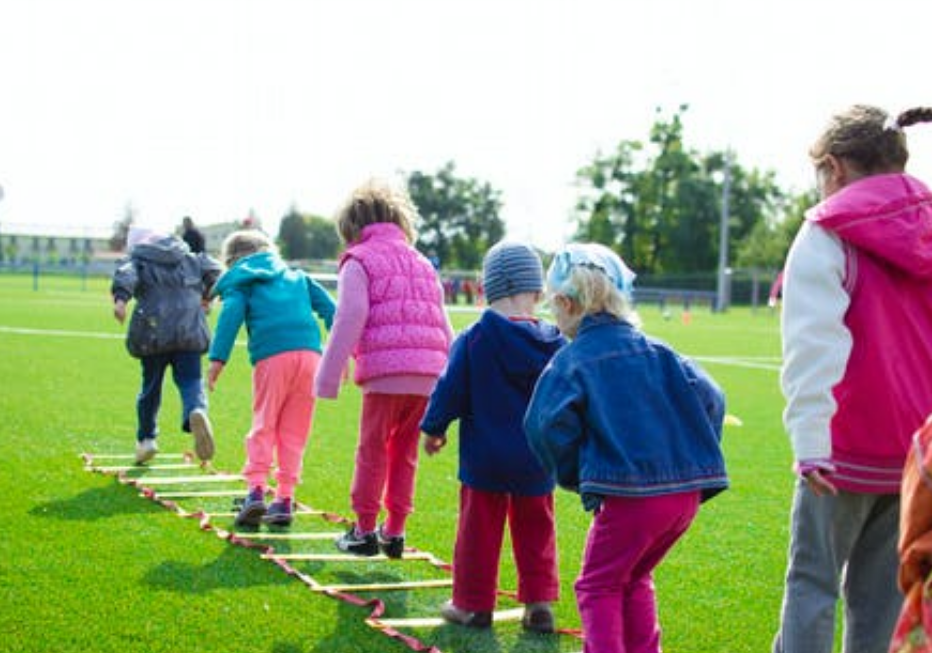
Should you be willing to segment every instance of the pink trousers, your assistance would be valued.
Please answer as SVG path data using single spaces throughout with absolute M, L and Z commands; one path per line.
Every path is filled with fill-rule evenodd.
M 356 453 L 354 474 L 351 490 L 352 509 L 357 514 L 357 530 L 370 533 L 376 529 L 380 512 L 384 504 L 387 514 L 384 532 L 390 536 L 403 535 L 407 516 L 412 512 L 419 447 L 419 426 L 427 405 L 428 397 L 419 395 L 398 395 L 378 393 L 364 393 L 360 421 L 360 437 Z
M 296 485 L 300 482 L 304 454 L 311 427 L 314 406 L 313 381 L 321 354 L 308 350 L 284 352 L 258 362 L 253 369 L 253 416 L 251 430 L 246 439 L 247 460 L 243 473 L 250 487 L 265 488 L 274 461 L 278 463 L 275 472 L 276 484 L 276 498 L 293 498 Z
M 496 604 L 500 558 L 506 519 L 509 524 L 514 558 L 518 574 L 518 600 L 523 603 L 550 602 L 559 598 L 559 584 L 553 495 L 523 496 L 478 490 L 462 485 L 460 492 L 460 513 L 454 555 L 453 604 L 466 611 L 493 611 Z
M 640 498 L 606 497 L 590 528 L 581 573 L 575 584 L 576 597 L 585 635 L 584 653 L 658 653 L 660 649 L 660 633 L 652 571 L 689 527 L 698 509 L 700 496 L 697 492 Z

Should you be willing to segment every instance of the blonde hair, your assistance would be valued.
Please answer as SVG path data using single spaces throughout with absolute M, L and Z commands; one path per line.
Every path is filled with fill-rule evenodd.
M 405 189 L 393 186 L 383 180 L 371 179 L 353 191 L 337 214 L 336 223 L 338 232 L 345 243 L 353 243 L 359 238 L 363 229 L 370 224 L 381 223 L 390 223 L 399 226 L 404 233 L 409 243 L 413 243 L 417 237 L 413 226 L 418 216 L 416 207 Z
M 275 246 L 267 235 L 260 231 L 252 229 L 236 231 L 227 236 L 222 245 L 221 255 L 225 264 L 229 269 L 237 260 L 256 253 L 266 251 L 276 251 Z
M 595 267 L 584 265 L 574 265 L 570 270 L 567 278 L 556 292 L 567 297 L 580 309 L 579 319 L 586 315 L 604 312 L 629 322 L 637 327 L 641 327 L 641 321 L 629 294 L 621 291 L 605 272 Z
M 810 149 L 809 154 L 814 164 L 819 166 L 828 155 L 847 160 L 860 174 L 869 175 L 903 171 L 909 158 L 905 135 L 902 128 L 921 122 L 932 122 L 932 108 L 920 107 L 904 111 L 894 118 L 878 107 L 867 105 L 856 105 L 831 117 L 822 134 Z

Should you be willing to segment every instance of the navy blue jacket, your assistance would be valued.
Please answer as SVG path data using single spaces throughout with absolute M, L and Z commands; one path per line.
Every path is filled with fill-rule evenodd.
M 436 386 L 421 424 L 421 430 L 429 435 L 445 435 L 450 423 L 459 419 L 459 479 L 465 485 L 484 491 L 509 493 L 526 496 L 539 496 L 553 492 L 554 482 L 529 449 L 522 424 L 525 411 L 539 375 L 555 352 L 567 342 L 554 325 L 532 320 L 511 320 L 490 309 L 485 311 L 479 320 L 461 333 L 453 343 L 447 365 Z
M 729 486 L 720 442 L 724 411 L 724 395 L 715 382 L 698 367 L 662 343 L 648 337 L 627 322 L 605 313 L 584 317 L 575 340 L 556 355 L 541 376 L 529 406 L 524 423 L 531 448 L 562 487 L 579 492 L 587 509 L 598 508 L 604 495 L 639 497 L 701 490 L 705 500 Z

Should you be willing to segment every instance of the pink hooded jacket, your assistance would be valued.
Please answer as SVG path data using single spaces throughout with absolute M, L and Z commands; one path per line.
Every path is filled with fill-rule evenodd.
M 808 211 L 806 228 L 818 227 L 836 236 L 843 251 L 842 286 L 849 302 L 843 316 L 842 341 L 836 346 L 851 349 L 839 362 L 840 379 L 829 387 L 836 406 L 830 417 L 830 459 L 836 469 L 833 480 L 839 488 L 858 492 L 897 493 L 911 436 L 932 411 L 932 192 L 918 180 L 904 173 L 869 176 L 847 186 Z M 820 377 L 819 366 L 835 364 L 829 341 L 824 359 L 815 351 L 811 361 L 800 361 L 785 371 L 784 384 L 801 387 Z M 798 443 L 808 436 L 805 419 L 797 420 L 798 434 L 790 430 L 800 459 Z M 806 400 L 800 400 L 796 410 L 791 396 L 787 411 L 806 412 Z M 784 329 L 803 331 L 807 317 Z M 831 339 L 827 333 L 808 333 L 800 337 Z M 794 292 L 807 292 L 803 286 Z

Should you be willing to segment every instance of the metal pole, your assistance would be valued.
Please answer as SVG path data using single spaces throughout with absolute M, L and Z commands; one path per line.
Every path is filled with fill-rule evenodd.
M 719 256 L 716 301 L 716 312 L 724 312 L 727 308 L 728 239 L 729 231 L 729 202 L 731 178 L 730 168 L 731 164 L 731 153 L 729 149 L 725 155 L 722 197 L 722 206 L 720 222 Z

